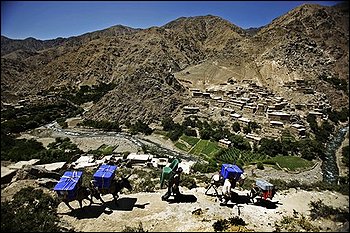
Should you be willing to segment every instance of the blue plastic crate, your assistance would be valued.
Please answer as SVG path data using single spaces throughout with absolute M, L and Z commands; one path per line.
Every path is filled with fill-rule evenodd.
M 76 192 L 78 188 L 81 185 L 82 181 L 82 176 L 83 172 L 81 171 L 66 171 L 57 184 L 55 186 L 53 190 L 57 192 L 59 196 L 64 197 L 70 199 L 74 199 L 76 196 Z
M 238 180 L 243 173 L 242 169 L 240 169 L 237 165 L 231 164 L 222 164 L 221 171 L 221 175 L 225 178 L 223 179 L 231 178 L 235 178 L 233 179 Z
M 109 188 L 111 183 L 114 178 L 116 169 L 117 169 L 117 166 L 112 165 L 102 164 L 99 168 L 94 174 L 93 176 L 95 181 L 98 188 Z

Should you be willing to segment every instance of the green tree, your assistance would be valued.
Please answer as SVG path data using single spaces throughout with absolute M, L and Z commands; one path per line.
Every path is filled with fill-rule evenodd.
M 53 198 L 47 194 L 46 194 L 40 189 L 35 189 L 31 187 L 28 188 L 24 188 L 14 195 L 13 200 L 9 202 L 1 202 L 1 230 L 5 232 L 55 232 L 62 231 L 61 227 L 58 226 L 59 218 L 57 214 L 57 210 L 58 202 Z
M 238 132 L 242 129 L 240 129 L 240 125 L 239 122 L 236 121 L 232 124 L 232 128 L 234 132 Z
M 175 124 L 172 118 L 168 117 L 165 117 L 161 122 L 161 124 L 163 128 L 163 130 L 167 131 L 174 130 L 175 128 Z

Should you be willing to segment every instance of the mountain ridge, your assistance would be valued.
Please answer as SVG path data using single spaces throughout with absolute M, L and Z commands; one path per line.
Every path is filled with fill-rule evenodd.
M 225 69 L 231 70 L 243 77 L 255 80 L 277 91 L 284 82 L 299 78 L 313 81 L 316 89 L 322 86 L 331 98 L 334 108 L 338 108 L 348 103 L 348 96 L 341 92 L 336 91 L 328 83 L 319 85 L 322 81 L 318 78 L 323 75 L 333 77 L 337 76 L 341 79 L 348 79 L 348 17 L 348 11 L 344 10 L 344 6 L 330 7 L 309 4 L 298 7 L 276 19 L 252 34 L 222 18 L 212 15 L 188 17 L 181 17 L 160 27 L 152 27 L 145 29 L 135 29 L 118 25 L 96 32 L 86 33 L 77 37 L 73 37 L 57 45 L 37 51 L 16 50 L 2 55 L 2 101 L 6 102 L 9 94 L 22 98 L 29 95 L 34 95 L 44 90 L 59 91 L 77 89 L 81 86 L 102 83 L 117 83 L 116 89 L 111 91 L 86 113 L 87 117 L 95 119 L 108 119 L 112 114 L 114 119 L 124 119 L 133 120 L 139 118 L 149 121 L 159 121 L 162 116 L 169 115 L 175 116 L 181 107 L 192 102 L 186 94 L 186 88 L 174 75 L 189 67 L 218 61 L 219 66 L 225 63 Z M 122 90 L 133 95 L 117 95 Z M 169 99 L 169 101 L 154 101 L 158 98 Z M 116 101 L 123 103 L 119 107 L 115 105 Z M 6 49 L 2 39 L 2 51 Z M 140 93 L 136 89 L 146 90 Z M 140 104 L 140 100 L 148 104 Z M 143 80 L 144 86 L 138 81 Z M 279 76 L 277 72 L 285 73 Z M 209 74 L 215 70 L 208 70 Z M 14 64 L 24 63 L 19 66 Z

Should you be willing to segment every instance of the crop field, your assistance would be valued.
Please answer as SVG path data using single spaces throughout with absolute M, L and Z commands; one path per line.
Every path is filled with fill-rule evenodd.
M 294 156 L 277 156 L 272 158 L 270 158 L 281 166 L 279 167 L 285 168 L 289 170 L 294 171 L 299 169 L 303 169 L 312 167 L 314 164 L 314 162 L 306 160 L 302 158 Z

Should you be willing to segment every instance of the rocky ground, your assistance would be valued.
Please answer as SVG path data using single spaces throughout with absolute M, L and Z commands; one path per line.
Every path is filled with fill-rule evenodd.
M 103 205 L 99 202 L 90 206 L 86 202 L 83 208 L 71 211 L 63 202 L 58 206 L 58 212 L 61 218 L 64 223 L 74 227 L 77 231 L 123 231 L 127 227 L 138 227 L 141 222 L 143 229 L 148 231 L 163 232 L 171 231 L 178 232 L 207 232 L 214 231 L 213 223 L 221 219 L 227 219 L 231 217 L 238 216 L 242 218 L 248 225 L 240 229 L 243 231 L 256 231 L 271 232 L 276 229 L 275 223 L 283 218 L 283 216 L 292 216 L 295 211 L 305 216 L 309 214 L 309 205 L 310 201 L 322 200 L 325 204 L 337 207 L 348 208 L 349 197 L 332 192 L 326 191 L 321 192 L 297 190 L 293 189 L 276 194 L 272 201 L 267 205 L 260 205 L 251 203 L 247 197 L 248 191 L 235 191 L 238 195 L 238 203 L 230 203 L 226 206 L 221 206 L 214 196 L 204 195 L 205 188 L 201 187 L 189 190 L 183 187 L 181 190 L 186 197 L 182 202 L 171 202 L 161 201 L 161 196 L 166 190 L 160 190 L 153 193 L 122 194 L 118 202 L 118 207 L 113 203 L 111 194 L 103 197 L 107 203 Z M 335 231 L 342 227 L 343 223 L 336 223 L 329 221 L 321 220 L 311 223 L 317 226 L 321 226 L 321 231 Z M 78 203 L 72 202 L 73 208 L 78 208 Z

